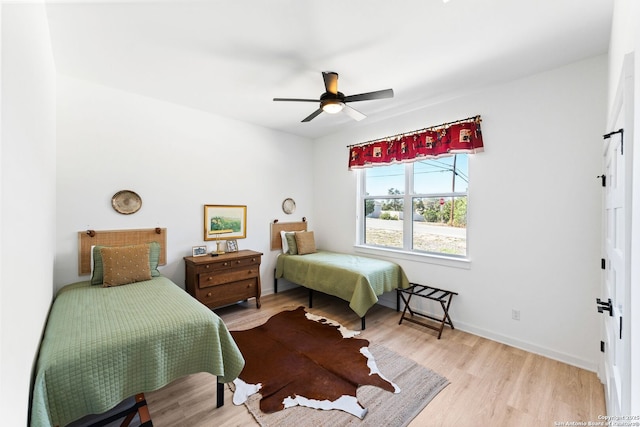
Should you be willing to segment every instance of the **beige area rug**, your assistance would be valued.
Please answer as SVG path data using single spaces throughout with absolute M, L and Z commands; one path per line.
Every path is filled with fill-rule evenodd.
M 378 367 L 385 377 L 400 387 L 401 391 L 398 395 L 373 386 L 362 386 L 358 388 L 357 395 L 358 400 L 363 407 L 368 409 L 368 413 L 362 420 L 345 412 L 338 410 L 327 411 L 298 406 L 267 414 L 259 410 L 260 394 L 253 394 L 244 404 L 260 426 L 266 427 L 347 426 L 405 426 L 443 389 L 450 383 L 447 379 L 432 371 L 380 345 L 370 344 L 369 349 L 375 358 Z M 228 383 L 229 387 L 233 393 L 233 383 Z

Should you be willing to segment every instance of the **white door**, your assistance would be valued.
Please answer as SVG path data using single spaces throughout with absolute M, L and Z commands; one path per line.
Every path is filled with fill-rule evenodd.
M 624 138 L 632 133 L 632 118 L 633 87 L 628 79 L 629 67 L 625 66 L 610 118 L 608 138 L 605 139 L 604 154 L 604 241 L 604 268 L 602 294 L 598 306 L 603 315 L 605 393 L 607 401 L 607 412 L 610 416 L 629 414 L 630 406 L 630 379 L 629 310 L 630 262 L 631 248 L 630 232 L 631 226 L 631 138 Z

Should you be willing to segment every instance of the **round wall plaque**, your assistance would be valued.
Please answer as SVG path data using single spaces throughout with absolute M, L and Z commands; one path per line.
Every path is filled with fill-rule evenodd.
M 122 214 L 132 214 L 136 212 L 141 208 L 142 202 L 140 196 L 136 193 L 132 191 L 128 190 L 123 190 L 114 194 L 112 198 L 112 205 L 114 209 L 118 212 Z
M 282 206 L 282 208 L 283 212 L 287 214 L 291 214 L 295 211 L 296 207 L 295 201 L 291 198 L 287 198 L 283 201 Z

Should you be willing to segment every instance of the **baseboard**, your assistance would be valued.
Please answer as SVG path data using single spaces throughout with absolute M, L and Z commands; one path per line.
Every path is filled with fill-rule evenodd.
M 455 322 L 454 324 L 457 329 L 485 338 L 520 349 L 571 365 L 580 368 L 596 373 L 598 370 L 598 366 L 597 362 L 593 362 L 582 358 L 577 357 L 545 347 L 539 346 L 529 342 L 518 340 L 518 339 L 482 329 L 462 322 Z
M 480 328 L 470 324 L 453 320 L 455 328 L 468 333 L 478 336 L 536 354 L 593 372 L 598 373 L 598 362 L 594 362 L 577 357 L 548 348 L 536 345 L 532 343 Z M 380 297 L 378 303 L 389 308 L 396 309 L 396 293 L 386 293 Z M 440 318 L 443 313 L 439 313 Z M 433 315 L 438 317 L 438 313 Z

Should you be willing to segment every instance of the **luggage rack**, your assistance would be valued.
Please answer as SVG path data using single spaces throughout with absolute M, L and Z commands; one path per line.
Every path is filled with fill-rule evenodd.
M 404 309 L 400 318 L 399 325 L 404 320 L 438 331 L 438 338 L 440 340 L 445 324 L 451 327 L 451 329 L 455 329 L 448 312 L 453 295 L 459 295 L 455 292 L 418 284 L 410 283 L 408 288 L 403 289 L 397 288 L 397 311 L 400 311 L 400 301 L 404 301 Z M 445 315 L 441 319 L 432 315 L 420 313 L 414 310 L 410 306 L 410 302 L 413 296 L 416 296 L 439 302 Z M 416 319 L 415 316 L 420 316 L 439 323 L 439 326 Z M 407 316 L 407 311 L 409 311 L 410 316 Z

